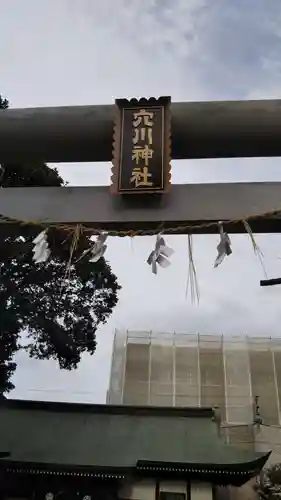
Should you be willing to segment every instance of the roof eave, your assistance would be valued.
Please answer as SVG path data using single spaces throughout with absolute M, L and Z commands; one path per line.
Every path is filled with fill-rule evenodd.
M 215 482 L 223 484 L 231 484 L 242 485 L 250 479 L 258 474 L 266 462 L 271 452 L 269 452 L 260 456 L 255 460 L 243 463 L 225 464 L 190 463 L 186 464 L 180 463 L 154 462 L 142 460 L 138 461 L 136 465 L 131 467 L 97 466 L 81 466 L 57 464 L 18 462 L 6 458 L 0 459 L 0 466 L 3 471 L 7 473 L 28 475 L 78 477 L 90 477 L 102 479 L 107 479 L 122 480 L 129 476 L 136 474 L 144 476 L 154 476 L 154 475 L 191 477 L 198 478 L 203 476 L 206 480 L 217 478 Z
M 252 461 L 229 464 L 224 464 L 192 463 L 184 464 L 180 463 L 154 462 L 142 460 L 137 462 L 137 471 L 144 473 L 164 473 L 173 474 L 173 473 L 196 476 L 198 475 L 215 476 L 219 476 L 222 478 L 232 478 L 241 484 L 245 483 L 252 477 L 256 476 L 264 466 L 272 451 L 263 454 Z
M 2 471 L 7 473 L 24 475 L 45 476 L 86 477 L 93 477 L 103 479 L 124 479 L 131 470 L 128 468 L 107 467 L 93 466 L 74 466 L 59 464 L 40 463 L 22 462 L 18 462 L 11 460 L 0 460 L 0 466 Z

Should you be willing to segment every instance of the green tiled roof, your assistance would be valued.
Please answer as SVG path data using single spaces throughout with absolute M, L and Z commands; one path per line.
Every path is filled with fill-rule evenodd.
M 15 401 L 7 400 L 0 403 L 0 451 L 10 452 L 9 461 L 27 463 L 96 467 L 123 468 L 135 467 L 138 461 L 184 464 L 242 465 L 257 460 L 257 454 L 242 450 L 226 444 L 219 438 L 216 425 L 212 420 L 212 413 L 210 409 L 200 410 L 196 409 L 119 407 L 102 405 L 84 405 Z

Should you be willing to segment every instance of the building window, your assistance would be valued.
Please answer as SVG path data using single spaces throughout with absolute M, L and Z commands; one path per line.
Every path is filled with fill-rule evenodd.
M 159 500 L 186 500 L 186 494 L 184 493 L 172 492 L 160 491 L 159 496 Z

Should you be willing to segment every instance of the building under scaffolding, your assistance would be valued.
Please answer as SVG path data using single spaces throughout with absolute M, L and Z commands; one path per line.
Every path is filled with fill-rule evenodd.
M 249 447 L 253 445 L 254 396 L 259 396 L 260 413 L 266 425 L 280 426 L 281 382 L 281 339 L 250 337 L 211 335 L 199 335 L 157 333 L 145 331 L 116 331 L 114 341 L 110 382 L 107 400 L 110 404 L 152 405 L 171 406 L 219 406 L 222 424 L 227 426 L 226 437 L 229 442 L 239 442 L 242 446 Z

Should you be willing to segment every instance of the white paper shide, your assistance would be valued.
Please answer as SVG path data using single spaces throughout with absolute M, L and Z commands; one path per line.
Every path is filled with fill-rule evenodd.
M 157 274 L 157 267 L 158 265 L 163 268 L 168 268 L 171 264 L 169 258 L 174 252 L 174 250 L 166 245 L 165 241 L 160 232 L 156 238 L 155 248 L 150 254 L 147 260 L 147 262 L 151 267 L 153 274 Z
M 224 231 L 223 225 L 221 221 L 217 224 L 219 225 L 220 239 L 219 243 L 217 246 L 217 250 L 218 254 L 215 261 L 214 266 L 214 267 L 218 267 L 223 261 L 225 257 L 230 255 L 232 252 L 231 245 L 231 241 L 228 234 Z
M 36 263 L 42 263 L 47 261 L 49 257 L 51 252 L 50 251 L 48 242 L 47 237 L 47 229 L 43 231 L 39 233 L 39 234 L 33 241 L 34 246 L 32 252 L 33 250 L 33 261 Z

